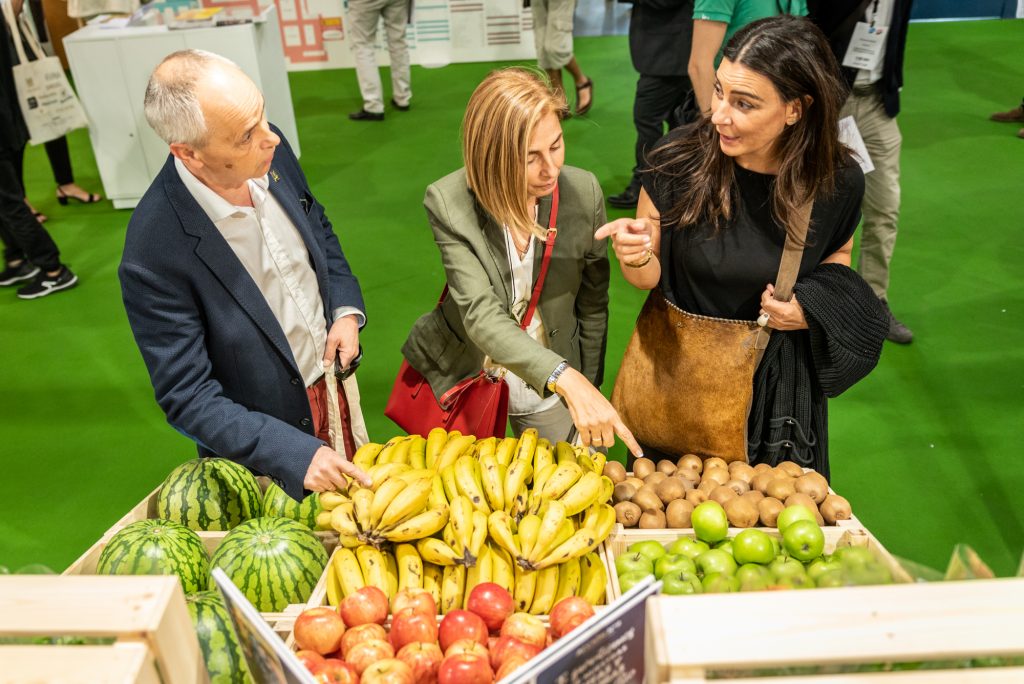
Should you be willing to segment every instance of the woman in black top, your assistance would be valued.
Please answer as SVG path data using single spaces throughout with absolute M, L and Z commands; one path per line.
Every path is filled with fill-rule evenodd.
M 748 425 L 750 462 L 793 460 L 828 474 L 825 398 L 845 390 L 874 366 L 881 348 L 878 307 L 869 302 L 863 281 L 848 267 L 864 188 L 863 173 L 838 138 L 838 116 L 845 94 L 839 68 L 823 35 L 808 20 L 782 15 L 752 23 L 734 35 L 726 47 L 717 75 L 710 117 L 668 134 L 651 153 L 635 220 L 622 218 L 601 228 L 595 237 L 611 237 L 624 277 L 636 287 L 649 290 L 658 286 L 669 301 L 690 313 L 731 319 L 756 320 L 786 335 L 773 335 L 755 379 L 754 400 Z M 786 233 L 795 231 L 798 209 L 810 200 L 814 202 L 794 297 L 786 303 L 772 299 Z

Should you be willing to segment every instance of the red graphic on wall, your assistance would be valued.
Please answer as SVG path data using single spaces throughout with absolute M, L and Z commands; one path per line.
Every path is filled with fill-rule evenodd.
M 327 54 L 324 45 L 323 26 L 320 15 L 310 11 L 307 0 L 275 0 L 279 23 L 284 54 L 289 63 L 312 62 L 326 62 Z M 261 3 L 257 0 L 203 0 L 203 5 L 209 7 L 246 8 L 258 15 L 261 11 Z

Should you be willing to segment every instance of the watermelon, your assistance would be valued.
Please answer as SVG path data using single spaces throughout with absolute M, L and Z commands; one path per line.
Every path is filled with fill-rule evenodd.
M 194 530 L 229 530 L 246 520 L 262 516 L 262 491 L 254 475 L 242 466 L 225 458 L 198 458 L 179 465 L 169 474 L 160 489 L 157 499 L 157 517 L 178 522 Z
M 228 533 L 211 558 L 211 567 L 220 567 L 260 612 L 281 612 L 287 605 L 306 602 L 324 570 L 328 557 L 323 545 L 312 531 L 303 524 L 284 518 L 261 517 L 243 522 Z
M 208 670 L 211 684 L 247 684 L 252 681 L 230 617 L 224 605 L 222 596 L 218 590 L 207 590 L 186 596 L 186 601 Z
M 186 594 L 205 589 L 209 581 L 210 564 L 208 555 L 200 538 L 195 532 L 176 522 L 157 519 L 148 519 L 131 523 L 113 535 L 100 554 L 97 565 L 97 574 L 108 575 L 149 575 L 158 574 L 177 575 Z
M 276 484 L 271 483 L 264 492 L 263 505 L 263 515 L 269 517 L 281 517 L 291 519 L 301 523 L 312 529 L 316 529 L 316 519 L 322 508 L 319 501 L 319 493 L 315 492 L 306 497 L 300 502 L 295 500 Z

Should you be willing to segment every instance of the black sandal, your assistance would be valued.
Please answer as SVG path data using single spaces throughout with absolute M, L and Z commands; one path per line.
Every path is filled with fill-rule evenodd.
M 576 109 L 575 114 L 578 116 L 582 116 L 589 112 L 593 103 L 593 85 L 592 80 L 588 78 L 583 84 L 576 86 Z M 589 90 L 591 95 L 590 101 L 582 108 L 579 107 L 580 95 L 583 90 Z
M 68 204 L 68 200 L 71 199 L 83 204 L 88 204 L 100 202 L 102 200 L 102 196 L 94 193 L 89 193 L 87 199 L 83 199 L 75 195 L 66 193 L 58 186 L 56 193 L 57 200 L 60 205 L 65 206 Z

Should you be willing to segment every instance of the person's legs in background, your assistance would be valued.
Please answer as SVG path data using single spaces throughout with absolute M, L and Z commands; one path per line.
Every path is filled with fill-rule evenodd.
M 102 200 L 102 196 L 85 190 L 75 183 L 66 136 L 61 137 L 43 144 L 52 169 L 57 186 L 56 196 L 60 205 L 67 205 L 69 198 L 81 203 L 94 203 Z
M 406 32 L 409 16 L 409 0 L 390 0 L 382 9 L 386 31 L 387 43 L 389 52 L 392 89 L 392 102 L 395 107 L 402 111 L 408 110 L 411 97 L 410 57 L 406 37 Z
M 382 85 L 375 54 L 375 44 L 377 28 L 383 4 L 382 0 L 349 0 L 349 30 L 353 41 L 356 65 L 356 72 L 363 103 L 362 109 L 348 115 L 351 120 L 369 120 L 376 121 L 383 120 L 384 111 Z
M 575 8 L 575 0 L 534 0 L 531 5 L 538 62 L 538 66 L 546 72 L 554 89 L 566 96 L 561 72 L 563 68 L 569 71 L 573 78 L 576 94 L 575 111 L 577 115 L 587 114 L 592 104 L 592 96 L 593 84 L 580 67 L 573 54 L 573 15 Z
M 519 437 L 526 429 L 533 428 L 538 431 L 538 438 L 545 438 L 553 445 L 559 441 L 574 442 L 576 437 L 576 429 L 569 411 L 565 403 L 561 401 L 550 408 L 533 414 L 509 415 L 509 422 L 514 436 Z

